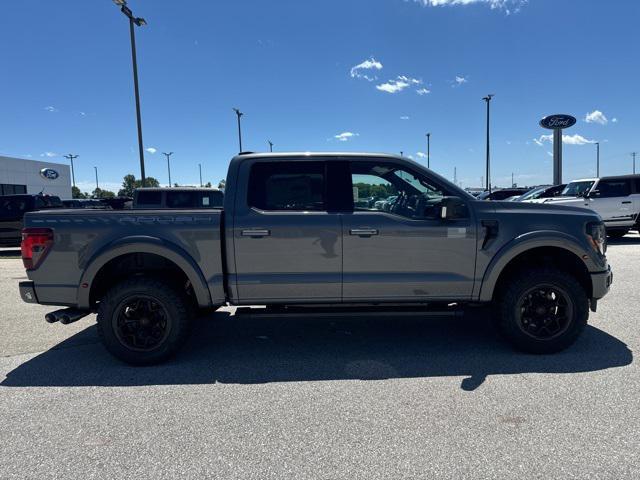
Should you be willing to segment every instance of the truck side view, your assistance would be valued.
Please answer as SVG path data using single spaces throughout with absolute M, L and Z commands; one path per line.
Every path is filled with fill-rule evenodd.
M 69 323 L 97 311 L 98 332 L 106 348 L 119 359 L 134 364 L 155 364 L 175 353 L 187 338 L 191 321 L 199 309 L 211 310 L 227 304 L 281 306 L 322 305 L 326 307 L 365 306 L 412 306 L 421 310 L 449 304 L 494 304 L 497 327 L 516 348 L 535 353 L 553 353 L 571 345 L 585 327 L 589 313 L 610 288 L 612 273 L 606 258 L 606 227 L 596 213 L 583 208 L 513 202 L 480 202 L 439 175 L 405 158 L 382 154 L 320 153 L 239 154 L 229 164 L 223 209 L 86 211 L 61 210 L 26 214 L 21 251 L 29 280 L 20 283 L 20 293 L 25 302 L 67 307 L 46 315 L 49 322 Z

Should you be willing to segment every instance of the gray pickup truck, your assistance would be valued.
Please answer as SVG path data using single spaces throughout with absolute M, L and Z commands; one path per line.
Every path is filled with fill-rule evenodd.
M 426 313 L 456 305 L 492 304 L 491 314 L 502 333 L 520 350 L 547 354 L 569 347 L 585 327 L 589 313 L 610 288 L 612 273 L 606 258 L 606 235 L 602 219 L 592 211 L 576 207 L 510 202 L 480 202 L 439 175 L 408 159 L 384 154 L 321 153 L 239 154 L 229 165 L 223 209 L 87 211 L 61 210 L 26 214 L 21 250 L 29 281 L 20 282 L 20 293 L 25 302 L 68 307 L 46 315 L 48 322 L 69 323 L 97 311 L 98 332 L 106 348 L 117 357 L 132 364 L 150 364 L 164 360 L 182 345 L 197 312 L 226 305 L 265 305 L 278 313 L 306 307 L 338 309 L 415 309 Z

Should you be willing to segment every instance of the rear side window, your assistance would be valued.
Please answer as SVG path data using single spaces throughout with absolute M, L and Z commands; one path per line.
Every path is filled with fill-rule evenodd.
M 617 197 L 628 196 L 630 193 L 630 182 L 624 179 L 616 180 L 605 180 L 600 181 L 596 188 L 598 193 L 598 197 L 602 198 L 613 197 Z
M 197 191 L 190 192 L 184 191 L 179 191 L 175 192 L 167 192 L 166 195 L 167 208 L 192 208 L 196 206 L 196 199 L 198 195 Z
M 204 192 L 201 197 L 199 206 L 203 208 L 221 208 L 223 205 L 223 193 L 220 191 L 213 191 L 211 192 Z
M 162 192 L 158 191 L 138 191 L 137 194 L 137 204 L 143 206 L 161 206 L 161 200 Z
M 326 211 L 325 175 L 325 167 L 324 162 L 266 162 L 253 165 L 250 172 L 248 202 L 250 206 L 261 210 L 282 211 Z

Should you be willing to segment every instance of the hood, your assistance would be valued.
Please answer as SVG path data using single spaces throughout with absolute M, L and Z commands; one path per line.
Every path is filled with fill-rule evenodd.
M 496 201 L 490 202 L 495 208 L 496 212 L 522 213 L 541 214 L 547 213 L 552 214 L 571 214 L 585 216 L 590 216 L 600 218 L 598 214 L 592 210 L 584 207 L 569 205 L 565 203 L 555 202 L 536 203 L 530 202 L 513 202 Z M 569 197 L 563 200 L 571 200 Z

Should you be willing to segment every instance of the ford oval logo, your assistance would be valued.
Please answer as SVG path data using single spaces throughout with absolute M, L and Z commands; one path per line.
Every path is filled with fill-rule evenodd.
M 55 170 L 50 168 L 44 168 L 40 170 L 40 175 L 44 178 L 50 180 L 54 180 L 58 178 L 59 177 L 59 173 Z
M 555 114 L 544 117 L 540 120 L 540 124 L 543 128 L 552 129 L 563 129 L 568 128 L 572 126 L 576 123 L 576 118 L 570 115 L 564 114 Z

